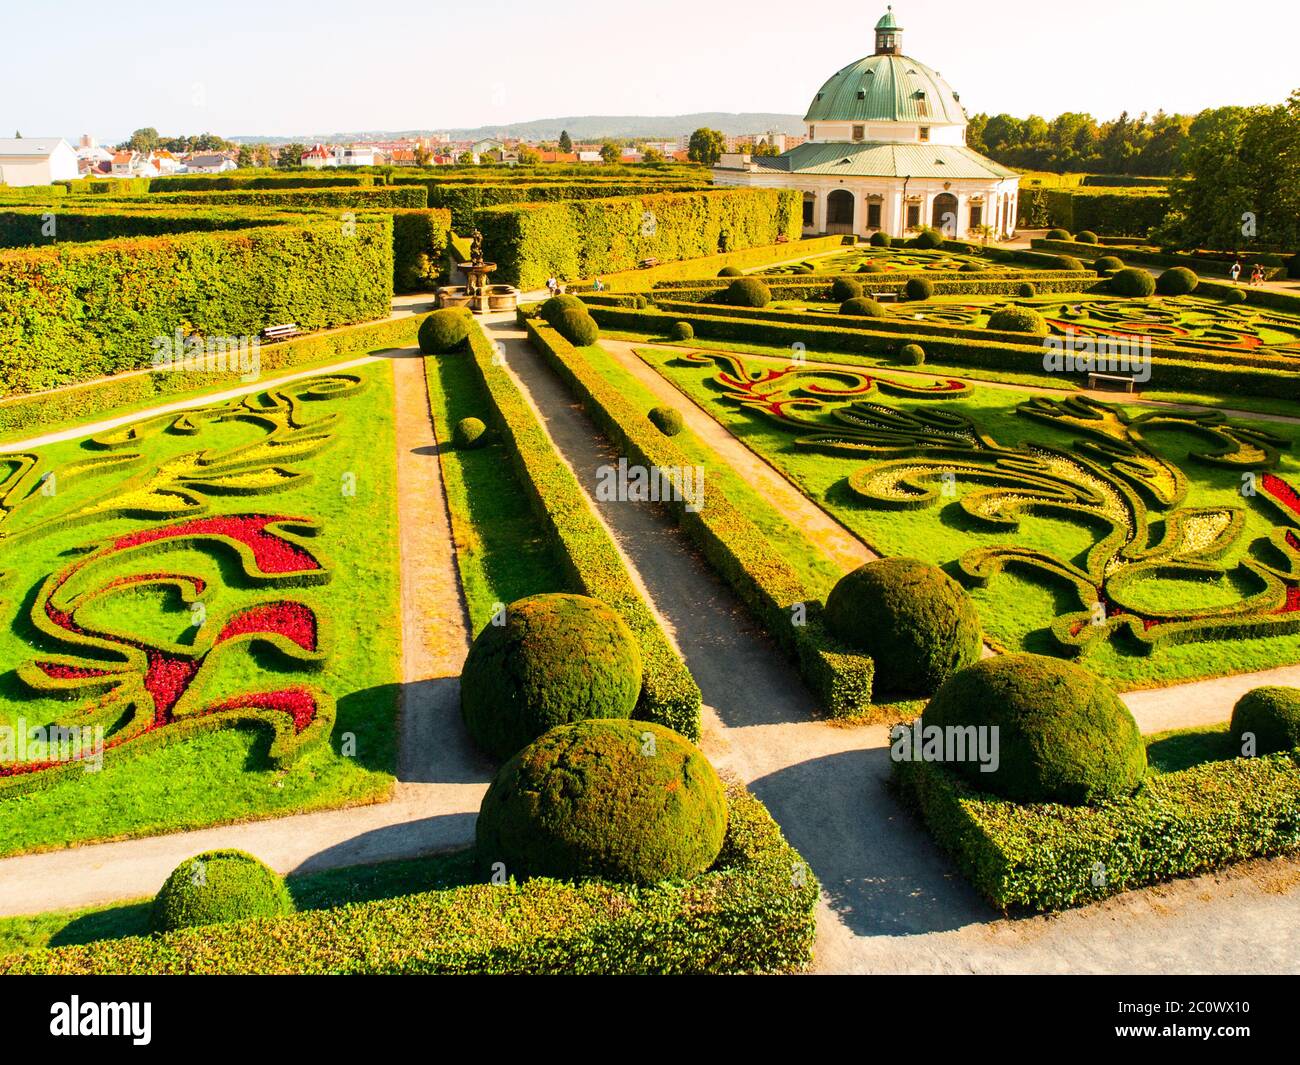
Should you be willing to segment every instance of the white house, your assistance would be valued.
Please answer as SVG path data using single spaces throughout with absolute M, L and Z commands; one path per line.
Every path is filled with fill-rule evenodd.
M 375 150 L 372 146 L 340 146 L 335 148 L 335 157 L 337 165 L 344 166 L 373 166 L 377 165 Z
M 901 52 L 901 33 L 891 10 L 877 22 L 875 53 L 842 68 L 820 88 L 806 114 L 807 141 L 778 156 L 753 158 L 738 154 L 725 155 L 713 172 L 716 184 L 789 188 L 803 191 L 803 232 L 902 236 L 928 224 L 953 237 L 979 236 L 986 225 L 995 237 L 1009 237 L 1015 230 L 1019 175 L 965 146 L 967 118 L 959 97 L 936 72 Z
M 202 153 L 193 155 L 185 162 L 185 172 L 190 173 L 222 173 L 237 169 L 237 164 L 224 155 L 217 153 Z
M 318 169 L 328 167 L 335 167 L 339 165 L 333 153 L 318 142 L 310 148 L 304 151 L 301 157 L 301 166 Z
M 15 186 L 48 185 L 60 181 L 77 179 L 79 172 L 76 154 L 67 141 L 61 138 L 39 138 L 0 138 L 0 184 Z

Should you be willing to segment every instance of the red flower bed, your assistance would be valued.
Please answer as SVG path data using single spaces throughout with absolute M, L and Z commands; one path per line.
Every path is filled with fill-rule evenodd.
M 292 717 L 296 732 L 300 732 L 314 720 L 317 710 L 316 700 L 311 693 L 303 689 L 289 689 L 275 692 L 257 693 L 241 696 L 211 708 L 206 712 L 213 713 L 238 709 L 252 709 L 276 711 L 288 714 Z
M 1265 492 L 1298 517 L 1300 517 L 1300 494 L 1285 481 L 1281 478 L 1271 473 L 1265 473 L 1262 478 L 1261 483 Z
M 223 535 L 249 546 L 260 571 L 269 574 L 283 574 L 321 569 L 314 556 L 265 528 L 271 523 L 305 521 L 280 515 L 229 515 L 197 519 L 176 525 L 151 528 L 119 538 L 111 546 L 110 551 L 118 551 L 167 539 L 212 535 Z
M 301 602 L 283 601 L 255 606 L 236 615 L 229 620 L 215 641 L 219 644 L 240 635 L 250 633 L 283 635 L 307 651 L 317 650 L 317 623 L 315 613 Z

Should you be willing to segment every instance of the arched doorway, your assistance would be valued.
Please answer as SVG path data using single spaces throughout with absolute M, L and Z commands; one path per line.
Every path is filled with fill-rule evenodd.
M 852 233 L 854 229 L 854 214 L 855 198 L 853 193 L 845 189 L 835 189 L 827 196 L 827 222 L 826 229 L 828 233 Z
M 956 238 L 958 231 L 958 202 L 956 197 L 949 193 L 941 193 L 935 197 L 933 202 L 932 219 L 932 227 L 941 230 L 948 239 Z
M 812 229 L 815 225 L 815 217 L 816 195 L 812 192 L 806 191 L 803 193 L 802 210 L 802 224 L 804 229 Z

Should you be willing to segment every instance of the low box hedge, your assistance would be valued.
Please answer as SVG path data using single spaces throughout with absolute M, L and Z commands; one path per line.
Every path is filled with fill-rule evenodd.
M 494 409 L 495 420 L 524 484 L 530 492 L 530 502 L 542 520 L 569 571 L 574 591 L 603 601 L 620 614 L 638 640 L 642 654 L 643 684 L 634 717 L 659 723 L 695 741 L 700 737 L 702 693 L 631 579 L 616 546 L 598 517 L 593 513 L 570 467 L 565 463 L 506 369 L 496 361 L 496 350 L 476 325 L 469 334 L 472 359 Z
M 1208 273 L 1228 278 L 1233 259 L 1229 257 L 1221 258 L 1192 254 L 1166 253 L 1146 247 L 1120 246 L 1112 244 L 1085 244 L 1069 241 L 1035 239 L 1030 242 L 1034 248 L 1091 260 L 1101 255 L 1116 255 L 1129 264 L 1171 268 L 1189 267 L 1199 274 Z M 1260 262 L 1266 266 L 1265 279 L 1285 278 L 1287 274 L 1284 257 L 1276 255 L 1242 253 L 1246 262 Z
M 839 278 L 857 281 L 867 291 L 904 293 L 909 280 L 920 275 L 933 282 L 936 295 L 1017 296 L 1020 288 L 1026 281 L 1032 282 L 1040 294 L 1075 294 L 1102 289 L 1095 272 L 1035 271 L 1026 270 L 1007 277 L 974 280 L 969 274 L 949 273 L 915 274 L 775 275 L 760 278 L 771 289 L 773 301 L 828 299 L 832 283 Z M 654 295 L 670 294 L 670 298 L 702 302 L 720 302 L 726 290 L 724 285 L 716 281 L 685 280 L 678 282 L 667 281 L 654 285 Z
M 742 269 L 757 267 L 832 251 L 840 247 L 842 237 L 832 236 L 805 239 L 667 263 L 644 269 L 629 270 L 601 275 L 601 280 L 611 292 L 647 292 L 654 288 L 675 284 L 694 285 L 714 285 L 718 272 L 727 267 Z M 593 278 L 569 287 L 567 291 L 585 294 L 592 291 Z
M 806 682 L 830 716 L 854 716 L 870 711 L 874 672 L 873 659 L 836 644 L 822 621 L 822 604 L 813 596 L 790 566 L 772 550 L 762 532 L 716 487 L 706 488 L 703 507 L 693 511 L 682 501 L 666 501 L 680 526 L 773 638 L 799 665 Z M 695 465 L 677 445 L 657 429 L 590 365 L 580 352 L 540 319 L 527 318 L 519 315 L 532 340 L 622 455 L 646 468 L 683 469 Z
M 1207 763 L 1176 772 L 1150 776 L 1133 797 L 1094 807 L 1017 803 L 976 792 L 940 763 L 894 761 L 890 780 L 981 894 L 1001 910 L 1051 911 L 1077 905 L 1175 877 L 1200 873 L 1239 860 L 1288 853 L 1300 849 L 1300 751 L 1284 754 Z
M 0 975 L 506 974 L 750 974 L 798 971 L 809 966 L 816 932 L 817 880 L 762 804 L 739 784 L 728 785 L 729 821 L 724 847 L 713 869 L 693 879 L 643 887 L 592 881 L 574 883 L 543 879 L 497 885 L 477 884 L 272 918 L 261 918 L 160 934 L 38 950 L 0 958 Z
M 291 207 L 376 209 L 391 208 L 425 208 L 429 206 L 426 190 L 422 186 L 378 187 L 327 186 L 311 188 L 272 188 L 163 193 L 150 193 L 146 202 L 185 205 L 209 204 L 215 206 L 249 206 L 283 208 Z
M 374 174 L 327 172 L 312 170 L 299 171 L 265 171 L 256 173 L 168 175 L 150 179 L 149 191 L 156 193 L 193 191 L 251 190 L 270 189 L 353 187 L 371 187 L 377 183 Z

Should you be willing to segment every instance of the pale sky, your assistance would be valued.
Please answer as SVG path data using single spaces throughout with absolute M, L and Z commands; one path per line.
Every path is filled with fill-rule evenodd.
M 873 51 L 873 26 L 885 3 L 793 4 L 788 0 L 458 0 L 217 0 L 216 4 L 130 0 L 0 0 L 0 135 L 124 138 L 135 128 L 152 125 L 165 135 L 210 131 L 223 135 L 290 135 L 352 130 L 468 127 L 574 115 L 667 115 L 705 111 L 802 112 L 823 81 L 842 66 Z M 1207 0 L 994 0 L 900 0 L 895 5 L 906 53 L 938 70 L 959 93 L 969 112 L 1055 115 L 1066 110 L 1087 111 L 1099 118 L 1156 110 L 1195 112 L 1208 106 L 1278 102 L 1300 85 L 1300 1 L 1226 3 Z

